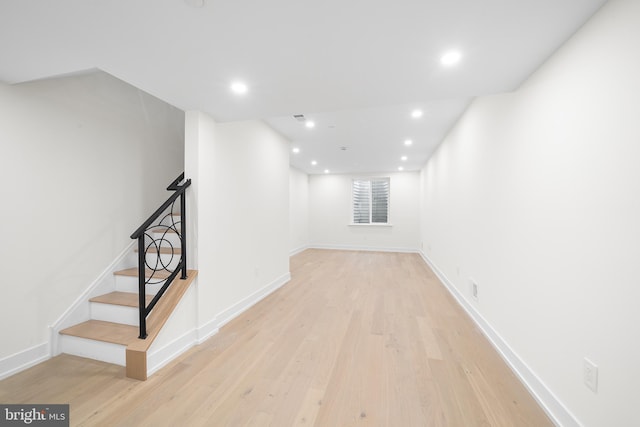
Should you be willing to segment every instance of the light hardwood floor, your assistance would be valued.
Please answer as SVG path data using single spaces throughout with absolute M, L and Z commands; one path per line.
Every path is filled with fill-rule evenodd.
M 222 328 L 215 337 L 189 351 L 143 383 L 124 377 L 124 368 L 64 354 L 0 382 L 0 403 L 70 403 L 72 425 L 101 426 L 342 426 L 359 425 L 382 426 L 547 426 L 553 424 L 417 254 L 308 250 L 291 258 L 292 281 Z

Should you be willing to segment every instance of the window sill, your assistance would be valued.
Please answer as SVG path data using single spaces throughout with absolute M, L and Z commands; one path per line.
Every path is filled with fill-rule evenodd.
M 369 227 L 391 227 L 394 225 L 391 223 L 351 223 L 347 225 L 349 226 L 360 227 L 362 226 Z

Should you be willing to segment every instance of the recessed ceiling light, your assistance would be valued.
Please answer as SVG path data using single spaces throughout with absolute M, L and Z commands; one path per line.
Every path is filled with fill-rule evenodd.
M 312 121 L 308 120 L 305 122 L 305 126 L 308 128 L 312 128 L 315 127 L 315 123 Z
M 403 171 L 404 169 L 401 165 L 399 168 L 398 166 L 398 171 Z
M 451 51 L 447 52 L 442 56 L 440 60 L 442 65 L 447 66 L 452 66 L 461 61 L 462 55 L 459 51 Z
M 407 139 L 404 141 L 404 145 L 406 146 L 410 146 L 414 143 L 413 142 L 411 139 Z
M 292 150 L 292 152 L 296 154 L 300 152 L 300 149 L 298 147 L 294 147 Z
M 311 160 L 311 165 L 315 166 L 316 164 L 317 166 L 317 161 L 313 160 L 312 162 Z
M 330 170 L 329 169 L 325 169 L 324 172 L 326 174 L 330 173 Z
M 423 111 L 418 109 L 411 111 L 411 116 L 414 118 L 419 118 L 423 116 Z
M 407 159 L 407 156 L 402 156 L 401 159 L 403 161 L 407 161 L 408 157 Z
M 230 87 L 232 91 L 236 94 L 241 95 L 246 94 L 248 91 L 248 87 L 245 83 L 238 81 L 236 81 L 232 83 Z

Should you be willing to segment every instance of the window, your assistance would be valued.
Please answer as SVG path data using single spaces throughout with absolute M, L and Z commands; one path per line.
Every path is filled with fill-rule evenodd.
M 353 224 L 387 224 L 389 215 L 389 178 L 373 178 L 371 179 L 354 179 L 352 189 L 353 211 Z

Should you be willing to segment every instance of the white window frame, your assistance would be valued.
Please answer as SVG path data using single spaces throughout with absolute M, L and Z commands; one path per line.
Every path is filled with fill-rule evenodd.
M 391 182 L 390 177 L 359 177 L 357 178 L 353 178 L 351 184 L 351 206 L 350 213 L 351 215 L 349 225 L 352 226 L 391 226 L 390 218 L 391 212 Z M 387 195 L 387 222 L 372 222 L 373 218 L 373 212 L 372 181 L 375 180 L 382 180 L 386 181 L 388 190 Z M 357 181 L 369 181 L 369 222 L 365 223 L 358 223 L 354 222 L 355 212 L 354 188 Z

